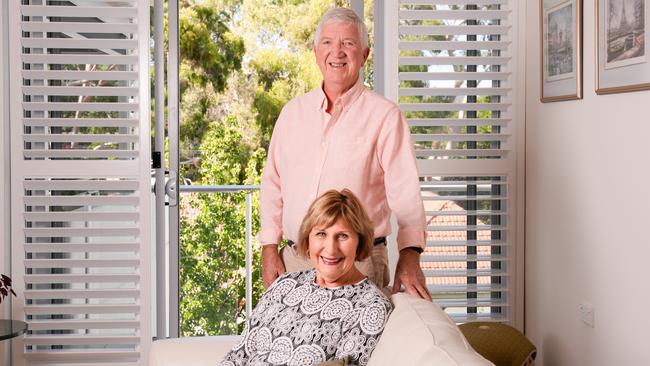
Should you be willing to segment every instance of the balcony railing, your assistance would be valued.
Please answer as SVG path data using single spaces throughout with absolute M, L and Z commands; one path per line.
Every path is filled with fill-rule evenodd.
M 505 214 L 501 207 L 505 182 L 498 178 L 486 178 L 466 180 L 453 179 L 441 181 L 428 181 L 421 184 L 427 222 L 427 247 L 421 258 L 421 266 L 427 279 L 428 288 L 435 301 L 444 307 L 454 320 L 461 322 L 471 319 L 504 320 L 509 307 L 504 284 L 507 278 L 507 270 L 505 260 L 505 242 L 502 236 L 506 226 L 502 219 Z M 258 288 L 253 275 L 253 256 L 260 254 L 253 251 L 253 233 L 257 217 L 253 213 L 259 208 L 254 205 L 254 195 L 258 194 L 259 186 L 247 185 L 225 185 L 221 186 L 181 186 L 180 193 L 245 194 L 245 277 L 240 279 L 245 285 L 245 315 L 250 315 L 255 301 L 253 288 Z M 241 230 L 242 216 L 236 216 L 240 231 L 232 236 L 237 236 L 238 243 L 242 242 Z M 243 307 L 238 307 L 238 314 L 242 315 Z M 240 196 L 236 204 L 244 204 Z M 218 226 L 223 222 L 210 222 Z
M 245 255 L 244 259 L 245 275 L 245 314 L 247 318 L 252 311 L 254 299 L 253 294 L 254 279 L 253 272 L 253 258 L 254 254 L 253 249 L 253 234 L 254 218 L 253 214 L 254 196 L 260 188 L 258 185 L 182 185 L 178 188 L 181 194 L 181 202 L 185 195 L 193 193 L 202 194 L 228 194 L 245 193 L 245 207 L 244 211 L 245 225 Z M 192 214 L 192 208 L 185 206 L 185 215 Z M 186 220 L 193 220 L 194 218 L 185 217 Z M 218 286 L 225 286 L 225 284 L 214 284 Z M 188 245 L 183 243 L 181 238 L 180 245 Z M 183 209 L 181 209 L 181 215 L 183 215 Z M 219 306 L 217 303 L 212 306 Z

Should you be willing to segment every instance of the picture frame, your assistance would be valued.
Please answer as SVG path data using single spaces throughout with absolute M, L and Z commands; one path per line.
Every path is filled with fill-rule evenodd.
M 552 102 L 583 99 L 583 73 L 582 69 L 583 57 L 583 47 L 582 43 L 583 33 L 582 0 L 540 0 L 540 85 L 540 100 L 545 103 Z
M 596 93 L 600 95 L 650 90 L 650 55 L 646 47 L 646 36 L 650 31 L 650 0 L 595 0 L 596 50 Z

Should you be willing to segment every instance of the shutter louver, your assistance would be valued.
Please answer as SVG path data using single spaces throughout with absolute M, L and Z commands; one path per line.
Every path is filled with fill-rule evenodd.
M 427 246 L 421 257 L 421 263 L 431 295 L 458 323 L 475 319 L 501 321 L 510 321 L 512 274 L 508 213 L 513 204 L 509 186 L 514 166 L 511 151 L 513 135 L 511 130 L 513 85 L 511 48 L 512 14 L 507 0 L 401 0 L 398 11 L 398 100 L 410 126 L 416 151 L 427 222 Z
M 422 177 L 422 191 L 427 223 L 427 245 L 421 257 L 421 266 L 427 279 L 428 287 L 436 302 L 443 306 L 452 318 L 460 322 L 471 319 L 490 320 L 505 320 L 508 306 L 507 299 L 507 224 L 507 186 L 506 177 L 436 177 Z
M 10 57 L 12 61 L 12 109 L 11 119 L 12 141 L 12 260 L 18 291 L 25 301 L 14 301 L 14 314 L 24 314 L 30 330 L 25 337 L 14 342 L 14 364 L 19 365 L 144 365 L 151 338 L 150 323 L 150 272 L 151 204 L 149 92 L 149 2 L 133 0 L 92 0 L 40 1 L 12 1 L 10 8 Z

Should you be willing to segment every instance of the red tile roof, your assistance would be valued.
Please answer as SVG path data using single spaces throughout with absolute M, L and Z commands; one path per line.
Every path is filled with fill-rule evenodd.
M 457 241 L 462 242 L 467 240 L 467 233 L 464 228 L 467 224 L 467 215 L 461 214 L 457 215 L 426 215 L 426 226 L 458 226 L 458 230 L 432 231 L 426 231 L 427 246 L 422 256 L 434 256 L 443 258 L 447 256 L 460 257 L 467 255 L 467 247 L 463 245 L 455 246 L 445 245 L 435 246 L 436 241 Z M 424 200 L 425 212 L 446 211 L 452 211 L 461 212 L 465 211 L 462 207 L 452 200 Z M 420 266 L 425 270 L 453 270 L 464 271 L 467 267 L 467 261 L 437 261 L 433 262 L 423 261 Z M 458 285 L 467 283 L 466 277 L 448 276 L 446 277 L 427 277 L 427 283 L 437 285 Z M 477 235 L 477 240 L 491 240 L 491 232 L 487 230 L 478 230 Z M 491 246 L 477 246 L 477 255 L 489 255 L 491 251 Z M 489 269 L 492 264 L 488 261 L 477 261 L 477 269 Z M 482 276 L 477 278 L 478 284 L 487 284 L 491 281 L 489 276 Z M 423 196 L 435 196 L 434 192 L 423 192 Z M 479 218 L 476 225 L 485 225 Z

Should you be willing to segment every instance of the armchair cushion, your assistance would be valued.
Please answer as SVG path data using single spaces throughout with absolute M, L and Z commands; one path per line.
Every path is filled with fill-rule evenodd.
M 370 359 L 369 366 L 420 365 L 453 366 L 492 366 L 493 364 L 474 351 L 456 325 L 449 317 L 437 304 L 411 296 L 411 295 L 401 293 L 391 296 L 395 309 L 389 318 L 381 338 Z

